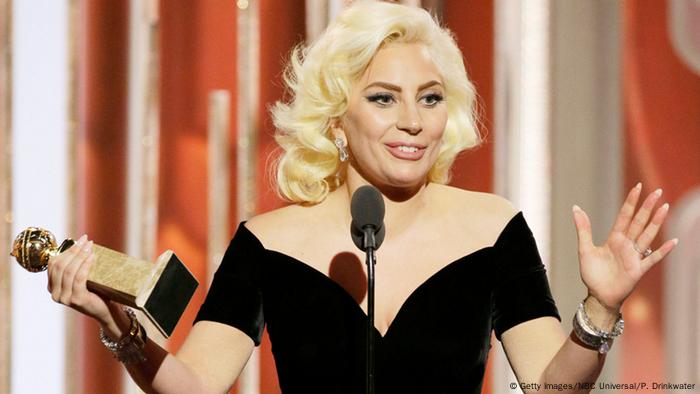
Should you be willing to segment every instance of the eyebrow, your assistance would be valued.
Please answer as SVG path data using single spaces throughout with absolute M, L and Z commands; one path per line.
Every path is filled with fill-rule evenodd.
M 366 90 L 372 87 L 377 86 L 382 87 L 389 90 L 400 92 L 402 91 L 401 87 L 387 82 L 378 81 L 370 84 L 366 86 L 364 90 Z M 418 91 L 420 91 L 433 86 L 438 85 L 442 86 L 441 82 L 434 80 L 429 81 L 423 84 L 418 87 Z

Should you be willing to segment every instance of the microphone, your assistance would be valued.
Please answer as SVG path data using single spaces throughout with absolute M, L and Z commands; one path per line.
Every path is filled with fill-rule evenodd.
M 385 235 L 385 227 L 383 221 L 385 213 L 384 201 L 378 190 L 372 186 L 366 185 L 357 189 L 351 198 L 351 237 L 355 245 L 366 253 L 367 275 L 367 333 L 366 364 L 366 394 L 374 394 L 375 383 L 374 305 L 374 289 L 375 285 L 374 268 L 376 263 L 375 252 L 381 244 Z
M 360 250 L 365 251 L 369 248 L 375 250 L 379 248 L 383 241 L 385 234 L 385 227 L 383 222 L 385 211 L 384 202 L 382 196 L 374 186 L 366 185 L 357 189 L 354 193 L 351 200 L 351 214 L 352 218 L 351 227 L 351 236 L 354 243 Z

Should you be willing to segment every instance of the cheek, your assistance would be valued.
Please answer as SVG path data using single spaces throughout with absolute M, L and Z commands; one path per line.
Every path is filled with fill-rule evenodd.
M 378 136 L 382 135 L 383 133 L 395 123 L 396 116 L 392 109 L 374 109 L 370 108 L 361 114 L 362 131 L 369 135 Z
M 355 140 L 355 142 L 360 143 L 360 140 L 376 140 L 380 138 L 385 134 L 386 130 L 393 125 L 391 110 L 374 110 L 370 108 L 366 108 L 363 110 L 348 116 L 348 121 L 346 125 L 346 131 L 349 140 Z
M 441 140 L 444 133 L 448 118 L 446 111 L 440 111 L 429 114 L 424 120 L 424 131 L 430 134 L 432 140 Z

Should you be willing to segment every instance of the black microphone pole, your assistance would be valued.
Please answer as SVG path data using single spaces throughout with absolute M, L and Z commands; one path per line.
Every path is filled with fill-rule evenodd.
M 375 251 L 380 247 L 385 235 L 385 228 L 383 222 L 385 210 L 384 203 L 382 196 L 376 188 L 367 185 L 358 188 L 352 196 L 351 207 L 352 222 L 351 227 L 351 236 L 355 245 L 366 253 L 367 275 L 368 284 L 367 291 L 367 316 L 366 379 L 366 394 L 374 394 L 375 382 L 375 330 L 374 323 L 375 279 L 375 269 L 376 260 Z
M 368 394 L 374 394 L 374 374 L 375 370 L 374 366 L 375 356 L 374 346 L 375 342 L 374 337 L 374 332 L 375 328 L 374 321 L 374 307 L 375 281 L 374 268 L 376 261 L 375 250 L 374 229 L 370 227 L 370 231 L 364 231 L 364 243 L 366 247 L 366 257 L 368 285 L 367 302 L 367 312 L 368 316 L 367 327 L 367 377 L 366 390 Z

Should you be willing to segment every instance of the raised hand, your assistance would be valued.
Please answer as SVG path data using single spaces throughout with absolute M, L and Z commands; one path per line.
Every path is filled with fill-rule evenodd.
M 89 291 L 86 286 L 89 270 L 95 259 L 92 249 L 92 241 L 87 241 L 87 236 L 83 235 L 75 244 L 66 251 L 50 259 L 48 265 L 48 290 L 51 294 L 53 300 L 103 322 L 109 315 L 109 309 L 106 301 L 96 294 Z
M 602 246 L 593 245 L 590 221 L 586 213 L 577 206 L 573 206 L 573 215 L 578 237 L 579 266 L 582 279 L 590 294 L 609 311 L 618 311 L 624 301 L 633 290 L 643 275 L 655 264 L 668 254 L 678 244 L 678 239 L 667 240 L 656 251 L 650 249 L 652 243 L 668 214 L 669 206 L 664 204 L 653 212 L 655 206 L 662 194 L 661 188 L 648 195 L 638 210 L 636 209 L 641 193 L 641 184 L 637 184 L 629 193 L 618 215 L 611 232 Z

